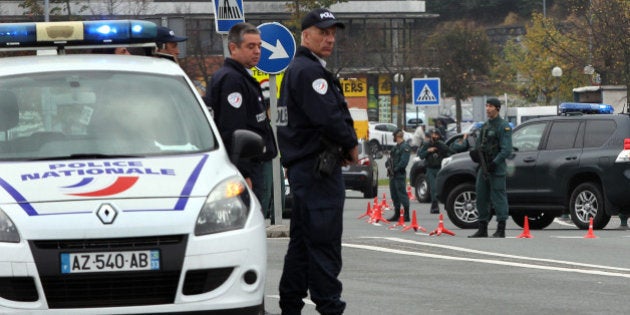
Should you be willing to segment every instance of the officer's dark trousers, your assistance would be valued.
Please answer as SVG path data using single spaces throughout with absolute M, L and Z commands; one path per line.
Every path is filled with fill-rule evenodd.
M 406 176 L 398 174 L 391 178 L 390 179 L 390 192 L 395 212 L 394 215 L 400 215 L 400 211 L 401 203 L 405 211 L 405 218 L 409 218 L 410 215 L 409 210 L 410 205 L 408 196 L 406 190 Z
M 437 201 L 437 196 L 436 181 L 437 173 L 438 173 L 440 169 L 439 168 L 435 168 L 427 167 L 426 170 L 426 176 L 427 182 L 430 192 L 430 196 L 432 201 Z
M 343 207 L 345 199 L 345 190 L 340 167 L 329 177 L 319 177 L 314 174 L 314 158 L 291 165 L 288 170 L 288 178 L 294 198 L 290 226 L 290 238 L 279 288 L 280 296 L 280 305 L 283 315 L 299 315 L 304 304 L 302 300 L 307 296 L 307 290 L 310 291 L 310 298 L 315 302 L 317 311 L 322 314 L 342 314 L 345 308 L 345 303 L 340 298 L 343 284 L 337 279 L 342 267 L 341 242 L 343 223 Z
M 494 206 L 495 213 L 498 221 L 506 221 L 508 217 L 508 203 L 506 191 L 506 175 L 493 175 L 489 174 L 484 176 L 483 171 L 480 169 L 477 174 L 476 183 L 476 207 L 479 213 L 479 220 L 487 222 L 491 219 L 490 205 Z

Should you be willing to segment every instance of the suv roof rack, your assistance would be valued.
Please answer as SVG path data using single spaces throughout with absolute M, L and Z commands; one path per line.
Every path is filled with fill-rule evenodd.
M 613 114 L 614 110 L 613 106 L 608 104 L 584 103 L 570 103 L 562 103 L 559 105 L 558 114 L 561 115 L 570 115 L 593 114 Z
M 139 20 L 97 20 L 93 21 L 38 22 L 18 23 L 0 23 L 0 51 L 39 50 L 49 50 L 56 49 L 58 54 L 64 54 L 66 49 L 106 48 L 121 47 L 156 47 L 155 41 L 157 36 L 157 26 L 154 22 Z

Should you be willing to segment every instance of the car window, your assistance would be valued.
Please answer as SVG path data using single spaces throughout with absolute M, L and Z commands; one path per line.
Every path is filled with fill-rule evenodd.
M 375 129 L 379 131 L 387 131 L 387 125 L 375 125 Z
M 586 129 L 585 133 L 586 135 L 584 142 L 584 147 L 599 147 L 603 145 L 610 137 L 616 128 L 616 124 L 614 120 L 588 120 L 586 124 Z
M 4 78 L 0 93 L 0 107 L 4 111 L 0 118 L 0 159 L 53 158 L 86 155 L 154 155 L 178 152 L 195 152 L 209 150 L 215 147 L 211 129 L 193 92 L 182 77 L 164 76 L 125 72 L 66 71 L 66 72 L 30 74 Z
M 549 136 L 546 147 L 547 150 L 553 150 L 573 148 L 575 145 L 576 139 L 578 132 L 580 121 L 574 120 L 576 121 L 556 121 L 552 123 L 550 129 Z
M 534 124 L 526 125 L 514 131 L 512 138 L 512 142 L 514 150 L 522 151 L 526 151 L 537 150 L 539 146 L 542 136 L 546 126 L 546 123 L 536 123 Z

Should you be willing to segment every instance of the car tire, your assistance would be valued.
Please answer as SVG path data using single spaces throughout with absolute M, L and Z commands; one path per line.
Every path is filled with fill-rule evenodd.
M 574 189 L 571 195 L 569 207 L 570 215 L 573 222 L 578 228 L 584 230 L 589 228 L 590 220 L 591 216 L 593 219 L 593 229 L 602 229 L 607 225 L 611 217 L 605 212 L 605 201 L 600 187 L 598 184 L 591 182 L 587 182 L 579 185 Z
M 532 213 L 524 211 L 511 211 L 510 215 L 515 223 L 523 229 L 525 222 L 525 215 L 528 219 L 528 225 L 531 230 L 541 230 L 552 224 L 556 216 L 548 212 L 543 212 L 537 211 L 536 213 Z
M 376 140 L 371 140 L 370 139 L 369 144 L 370 153 L 374 155 L 381 151 L 381 147 L 378 141 Z
M 415 181 L 414 186 L 414 192 L 417 200 L 421 203 L 427 203 L 431 201 L 430 189 L 426 180 L 426 175 L 424 174 L 418 174 Z
M 363 197 L 366 198 L 373 198 L 377 196 L 378 192 L 378 185 L 372 185 L 374 186 L 367 187 L 363 193 Z
M 449 218 L 454 225 L 460 228 L 464 229 L 477 228 L 478 226 L 479 213 L 476 208 L 476 195 L 474 183 L 470 182 L 471 183 L 464 183 L 460 184 L 450 191 L 446 200 L 445 209 Z

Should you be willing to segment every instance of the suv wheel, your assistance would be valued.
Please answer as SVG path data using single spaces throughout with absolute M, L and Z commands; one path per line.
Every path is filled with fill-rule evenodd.
M 363 193 L 364 198 L 373 198 L 377 196 L 378 192 L 378 185 L 373 185 L 375 186 L 369 185 L 371 186 L 366 187 L 364 192 Z
M 375 140 L 370 140 L 368 146 L 369 144 L 369 149 L 371 154 L 374 155 L 378 153 L 381 149 L 379 142 Z
M 416 179 L 416 180 L 414 184 L 414 189 L 417 201 L 423 203 L 427 203 L 431 201 L 430 193 L 430 189 L 426 180 L 426 175 L 424 174 L 419 174 Z
M 579 184 L 572 192 L 570 200 L 570 211 L 571 219 L 578 228 L 588 230 L 591 216 L 593 219 L 593 229 L 601 229 L 605 227 L 610 220 L 610 216 L 606 214 L 603 195 L 600 188 L 597 184 L 590 182 Z
M 452 223 L 458 227 L 464 229 L 473 228 L 477 228 L 478 224 L 479 213 L 476 208 L 476 195 L 474 183 L 464 183 L 455 187 L 447 196 L 445 207 L 447 214 Z
M 525 219 L 524 221 L 526 215 L 528 218 L 528 224 L 530 229 L 535 230 L 539 230 L 543 229 L 553 223 L 555 216 L 547 212 L 540 212 L 530 213 L 522 211 L 511 211 L 511 216 L 515 223 L 522 228 L 524 227 Z

